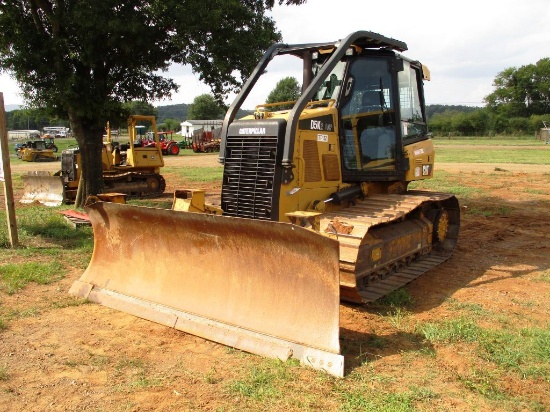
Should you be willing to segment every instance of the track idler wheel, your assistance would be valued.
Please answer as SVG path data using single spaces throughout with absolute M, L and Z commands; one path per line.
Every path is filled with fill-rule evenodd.
M 159 180 L 155 177 L 151 177 L 153 176 L 147 178 L 146 182 L 148 190 L 149 191 L 153 193 L 158 191 L 160 184 Z
M 160 175 L 158 175 L 148 176 L 145 182 L 147 187 L 147 192 L 143 193 L 146 195 L 147 194 L 160 194 L 164 192 L 166 185 L 164 178 Z
M 426 215 L 433 223 L 433 230 L 434 242 L 443 242 L 446 240 L 449 228 L 450 222 L 449 213 L 443 208 L 430 210 Z

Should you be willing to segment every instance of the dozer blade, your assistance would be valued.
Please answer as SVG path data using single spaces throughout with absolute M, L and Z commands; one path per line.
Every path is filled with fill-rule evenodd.
M 47 172 L 29 172 L 28 176 L 23 174 L 22 179 L 24 186 L 24 193 L 20 201 L 22 203 L 29 203 L 38 202 L 48 206 L 58 206 L 64 203 L 65 199 L 65 194 L 63 180 L 62 176 L 52 176 Z
M 339 249 L 336 241 L 287 223 L 271 222 L 98 202 L 86 208 L 92 224 L 94 235 L 94 250 L 90 264 L 79 280 L 73 284 L 70 293 L 110 307 L 214 341 L 252 353 L 285 360 L 291 357 L 298 359 L 303 363 L 337 376 L 343 376 L 343 356 L 339 354 Z

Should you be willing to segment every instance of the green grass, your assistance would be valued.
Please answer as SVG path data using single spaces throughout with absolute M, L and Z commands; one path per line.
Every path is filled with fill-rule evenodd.
M 0 365 L 0 381 L 5 381 L 9 380 L 9 376 L 7 364 L 3 365 Z
M 496 148 L 492 147 L 484 147 L 481 145 L 474 150 L 470 148 L 444 147 L 445 145 L 438 146 L 437 143 L 435 148 L 436 154 L 436 162 L 447 163 L 500 163 L 523 164 L 531 164 L 550 165 L 550 158 L 548 150 L 542 150 L 514 148 L 509 148 L 505 146 Z
M 147 388 L 161 386 L 162 382 L 162 379 L 158 377 L 149 375 L 149 367 L 142 359 L 134 358 L 120 358 L 115 366 L 116 376 L 120 379 L 121 383 L 120 386 L 121 390 L 126 390 L 123 388 L 129 388 L 133 390 L 139 390 Z M 103 360 L 100 358 L 94 360 L 97 362 Z
M 510 216 L 512 212 L 510 207 L 499 205 L 495 205 L 489 203 L 485 204 L 473 204 L 468 207 L 464 212 L 465 213 L 476 216 L 493 217 L 497 216 L 506 217 Z
M 423 180 L 411 182 L 409 185 L 409 189 L 425 190 L 440 191 L 454 194 L 456 196 L 463 199 L 472 197 L 484 193 L 481 189 L 474 188 L 461 184 L 458 177 L 448 172 L 439 170 L 435 173 L 432 179 Z
M 464 317 L 458 317 L 460 318 L 447 320 L 435 323 L 427 323 L 423 324 L 418 327 L 418 332 L 422 334 L 426 339 L 434 343 L 474 342 L 479 337 L 480 329 L 472 319 Z
M 361 388 L 350 391 L 343 390 L 340 394 L 340 405 L 339 410 L 344 411 L 365 411 L 388 412 L 405 412 L 418 410 L 416 406 L 418 402 L 428 402 L 439 397 L 439 395 L 429 389 L 413 387 L 406 391 L 384 392 L 386 391 L 373 391 L 366 388 Z
M 550 382 L 550 328 L 534 328 L 523 328 L 515 330 L 488 330 L 483 333 L 479 342 L 480 356 L 485 359 L 492 362 L 508 371 L 513 371 L 520 374 L 522 378 L 542 378 Z
M 550 324 L 544 327 L 514 328 L 508 325 L 506 330 L 480 327 L 471 316 L 459 316 L 459 317 L 438 322 L 431 322 L 418 325 L 417 330 L 428 340 L 433 343 L 446 344 L 466 343 L 473 344 L 477 347 L 477 355 L 482 359 L 491 362 L 504 371 L 517 373 L 523 378 L 541 378 L 550 382 Z M 481 317 L 482 311 L 477 313 Z
M 77 146 L 76 138 L 60 138 L 55 140 L 55 144 L 58 148 L 57 156 L 59 156 L 62 151 L 68 148 Z M 15 150 L 15 144 L 20 143 L 24 143 L 30 139 L 21 139 L 19 140 L 10 140 L 8 143 L 9 152 L 10 156 L 10 161 L 15 162 L 25 162 L 17 158 Z M 32 140 L 38 140 L 37 138 Z
M 475 303 L 466 302 L 462 302 L 452 299 L 448 299 L 447 301 L 451 309 L 459 311 L 466 311 L 470 317 L 471 314 L 477 317 L 488 316 L 492 314 L 480 305 Z
M 93 247 L 92 231 L 90 227 L 75 229 L 67 223 L 59 212 L 62 208 L 49 208 L 38 206 L 16 208 L 16 218 L 19 242 L 19 246 L 15 248 L 9 248 L 9 240 L 7 230 L 7 225 L 0 225 L 0 294 L 13 295 L 25 288 L 28 284 L 33 283 L 41 285 L 53 283 L 63 278 L 68 272 L 71 267 L 85 269 L 89 261 Z M 41 302 L 39 307 L 17 308 L 9 307 L 0 300 L 0 329 L 7 329 L 11 320 L 37 315 L 40 311 L 75 305 L 83 303 L 70 298 L 60 301 L 53 301 Z M 0 220 L 6 222 L 5 211 L 0 211 Z
M 0 330 L 8 329 L 8 323 L 13 320 L 26 318 L 33 317 L 40 315 L 41 311 L 38 307 L 31 307 L 23 309 L 3 308 L 0 305 Z
M 534 139 L 533 136 L 514 136 L 507 138 L 501 137 L 497 138 L 481 137 L 453 137 L 449 139 L 445 137 L 437 137 L 433 138 L 433 142 L 438 146 L 453 145 L 458 145 L 462 144 L 466 145 L 487 146 L 545 146 L 545 142 L 540 140 Z
M 540 273 L 534 280 L 536 282 L 550 283 L 550 269 L 547 269 Z
M 154 200 L 145 198 L 141 199 L 136 198 L 134 199 L 128 199 L 128 203 L 129 205 L 145 207 L 165 209 L 171 209 L 173 201 L 172 199 L 166 200 Z
M 18 235 L 21 246 L 16 252 L 28 257 L 34 254 L 55 256 L 62 252 L 68 251 L 77 251 L 81 253 L 91 253 L 93 245 L 92 232 L 90 227 L 84 227 L 76 230 L 66 222 L 64 218 L 59 212 L 68 208 L 67 206 L 52 208 L 41 206 L 16 208 L 16 218 L 18 230 Z M 0 246 L 9 248 L 7 225 L 0 225 Z M 0 220 L 6 221 L 5 211 L 0 211 Z M 4 255 L 0 253 L 0 264 Z
M 280 399 L 284 394 L 283 386 L 287 383 L 291 382 L 293 378 L 292 367 L 297 366 L 294 361 L 284 363 L 277 360 L 265 359 L 259 365 L 255 365 L 250 368 L 244 378 L 235 380 L 229 383 L 226 389 L 229 394 L 233 395 L 237 395 L 247 399 L 264 402 Z
M 413 299 L 405 288 L 402 288 L 395 290 L 384 296 L 375 302 L 378 305 L 384 305 L 392 307 L 408 307 L 413 303 Z
M 179 177 L 189 181 L 198 182 L 217 182 L 221 181 L 223 174 L 223 167 L 181 167 L 177 168 L 173 167 L 165 167 L 163 170 L 163 174 L 173 173 Z
M 48 284 L 60 279 L 64 276 L 65 272 L 62 265 L 58 262 L 48 262 L 44 263 L 34 262 L 27 262 L 20 264 L 9 264 L 0 266 L 0 290 L 10 295 L 14 294 L 25 287 L 29 283 L 33 282 L 39 284 Z
M 458 373 L 458 380 L 470 391 L 481 395 L 486 398 L 495 401 L 501 401 L 506 399 L 506 396 L 499 387 L 499 380 L 500 376 L 497 372 L 473 368 L 469 373 Z
M 368 306 L 367 316 L 380 324 L 356 337 L 349 334 L 341 339 L 342 351 L 349 362 L 349 352 L 366 362 L 357 362 L 345 379 L 339 379 L 296 365 L 295 361 L 283 362 L 244 355 L 241 369 L 227 373 L 219 372 L 213 367 L 203 373 L 178 367 L 179 373 L 194 374 L 193 384 L 210 385 L 211 391 L 222 391 L 219 410 L 290 410 L 393 411 L 446 410 L 455 398 L 462 398 L 465 406 L 473 409 L 526 410 L 541 411 L 547 406 L 515 394 L 508 387 L 512 379 L 550 382 L 550 338 L 549 325 L 540 324 L 530 327 L 529 319 L 519 327 L 514 325 L 513 315 L 491 311 L 474 302 L 446 301 L 452 317 L 431 322 L 416 321 L 416 304 L 405 287 Z M 16 272 L 13 290 L 35 281 L 28 273 L 45 272 L 45 283 L 60 278 L 70 265 L 84 268 L 89 260 L 93 245 L 91 228 L 73 229 L 58 212 L 61 208 L 38 207 L 17 208 L 17 216 L 21 246 L 15 249 L 0 249 L 0 270 L 3 277 L 5 266 Z M 109 356 L 89 353 L 77 355 L 65 361 L 67 367 L 91 366 L 100 370 L 111 368 L 109 386 L 124 392 L 155 390 L 172 392 L 172 386 L 165 374 L 138 357 L 125 358 L 115 354 Z M 8 328 L 10 320 L 39 315 L 43 311 L 88 303 L 67 297 L 37 307 L 9 308 L 2 300 L 15 299 L 6 297 L 7 289 L 0 289 L 0 330 Z M 455 193 L 462 198 L 485 198 L 488 194 L 462 184 L 460 177 L 437 170 L 435 179 L 414 183 L 410 186 Z M 182 168 L 165 169 L 190 181 L 209 182 L 221 180 L 222 168 Z M 471 200 L 463 213 L 487 216 L 510 216 L 510 209 L 503 206 L 485 204 Z M 446 362 L 440 348 L 455 352 L 464 368 L 458 371 Z M 135 204 L 168 208 L 172 199 L 155 201 L 144 199 Z M 13 379 L 7 365 L 0 366 L 0 381 Z M 543 271 L 532 281 L 550 283 L 550 272 Z M 7 246 L 6 225 L 0 225 L 0 244 Z M 64 263 L 57 269 L 46 266 L 51 258 Z M 412 379 L 402 379 L 405 373 L 418 378 L 414 385 L 406 384 Z M 455 150 L 441 146 L 437 152 Z M 494 145 L 496 140 L 485 140 L 485 144 Z M 378 327 L 390 334 L 378 334 Z M 5 214 L 0 211 L 0 219 L 5 222 Z M 35 262 L 39 267 L 24 266 Z M 346 345 L 353 348 L 354 352 L 346 350 Z M 403 329 L 417 333 L 402 333 Z M 229 354 L 240 352 L 228 349 Z M 538 150 L 525 150 L 532 154 Z

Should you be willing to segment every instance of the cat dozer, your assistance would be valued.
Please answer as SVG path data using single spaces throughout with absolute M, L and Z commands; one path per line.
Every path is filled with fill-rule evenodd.
M 127 145 L 112 141 L 109 128 L 107 128 L 107 138 L 103 145 L 102 156 L 103 177 L 105 192 L 114 192 L 139 197 L 163 194 L 165 187 L 165 181 L 159 169 L 164 166 L 164 162 L 160 145 L 148 147 L 135 147 L 133 143 L 136 138 L 136 124 L 140 121 L 146 121 L 151 123 L 153 127 L 153 135 L 158 144 L 159 140 L 154 116 L 131 115 L 128 120 L 129 141 Z M 81 154 L 78 147 L 63 150 L 61 157 L 61 170 L 52 176 L 49 172 L 35 171 L 23 176 L 24 193 L 20 202 L 25 203 L 38 202 L 48 206 L 58 206 L 64 203 L 72 203 L 76 198 L 80 177 Z
M 30 162 L 49 162 L 58 160 L 54 153 L 54 150 L 48 147 L 46 142 L 42 140 L 37 140 L 33 141 L 29 141 L 19 147 L 16 153 L 18 157 L 22 160 Z
M 427 129 L 423 85 L 430 75 L 425 65 L 403 56 L 407 44 L 372 32 L 360 30 L 337 42 L 293 45 L 275 44 L 267 51 L 225 115 L 219 159 L 224 166 L 220 205 L 207 204 L 204 191 L 182 190 L 176 192 L 172 211 L 98 202 L 88 208 L 96 240 L 92 261 L 80 280 L 75 283 L 70 293 L 221 343 L 258 354 L 285 359 L 293 357 L 310 366 L 342 377 L 344 361 L 339 348 L 339 303 L 340 299 L 360 304 L 376 300 L 411 281 L 451 257 L 459 234 L 460 215 L 458 202 L 454 195 L 409 189 L 409 182 L 434 177 L 434 148 Z M 236 114 L 272 60 L 297 58 L 303 75 L 302 95 L 297 101 L 258 105 L 252 115 L 236 120 Z M 150 258 L 148 244 L 160 245 L 154 254 L 173 257 L 164 261 Z M 278 110 L 290 104 L 291 110 Z

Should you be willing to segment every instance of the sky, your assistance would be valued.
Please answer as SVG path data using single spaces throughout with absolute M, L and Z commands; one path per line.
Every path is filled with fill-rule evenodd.
M 412 59 L 418 60 L 430 69 L 432 81 L 425 83 L 426 104 L 459 105 L 481 106 L 484 98 L 493 91 L 492 82 L 499 73 L 508 68 L 534 64 L 539 60 L 550 56 L 550 2 L 546 0 L 501 1 L 477 0 L 466 0 L 450 2 L 442 0 L 407 1 L 401 0 L 378 2 L 366 0 L 309 0 L 306 4 L 299 6 L 276 6 L 269 14 L 275 21 L 285 43 L 311 43 L 337 41 L 358 30 L 372 31 L 405 42 L 409 49 L 402 54 Z M 208 86 L 202 84 L 188 66 L 174 65 L 165 75 L 172 77 L 181 88 L 170 100 L 152 102 L 155 106 L 184 103 L 190 104 L 196 96 L 210 92 Z M 3 73 L 0 77 L 0 92 L 4 92 L 4 105 L 20 105 L 24 103 L 16 83 L 9 75 Z M 275 86 L 276 80 L 262 85 L 263 89 L 254 94 L 250 98 L 264 99 Z M 231 103 L 232 95 L 226 103 Z

